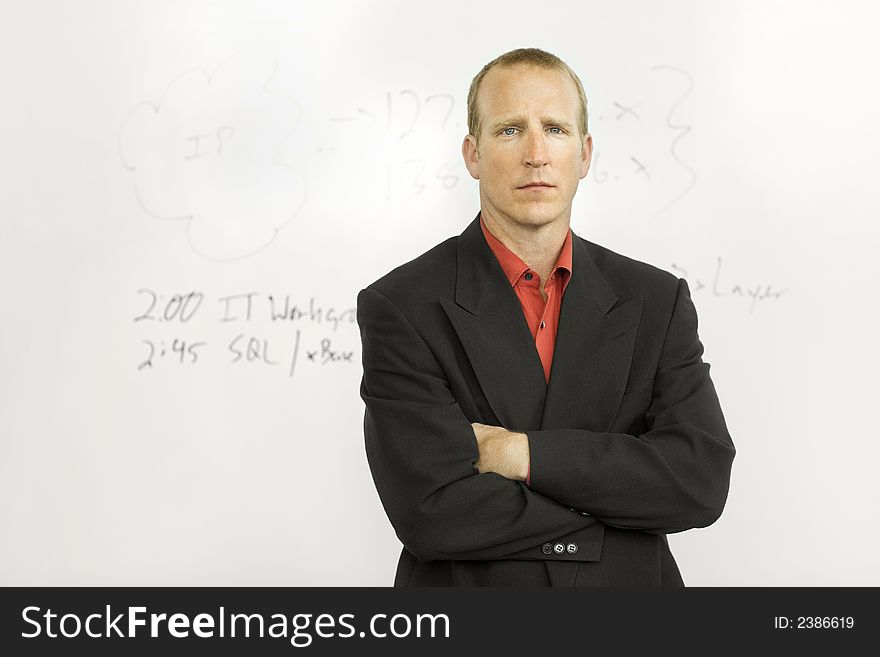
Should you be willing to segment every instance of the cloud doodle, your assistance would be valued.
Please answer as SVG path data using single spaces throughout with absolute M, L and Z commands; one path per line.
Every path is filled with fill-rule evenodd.
M 234 55 L 211 72 L 201 68 L 188 69 L 174 78 L 157 101 L 145 100 L 132 107 L 122 119 L 117 138 L 120 163 L 133 176 L 135 197 L 146 213 L 155 219 L 181 221 L 193 250 L 206 259 L 226 261 L 247 257 L 267 247 L 284 227 L 291 223 L 305 203 L 307 187 L 304 177 L 278 156 L 300 115 L 300 106 L 293 98 L 270 90 L 269 85 L 278 65 L 273 57 L 263 53 L 251 52 Z

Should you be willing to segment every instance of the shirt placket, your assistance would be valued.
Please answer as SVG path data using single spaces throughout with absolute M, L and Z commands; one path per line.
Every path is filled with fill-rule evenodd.
M 543 306 L 537 332 L 538 351 L 545 369 L 545 375 L 549 370 L 550 363 L 545 361 L 552 360 L 551 345 L 553 337 L 550 324 L 548 320 L 548 312 L 552 309 L 555 298 L 555 274 L 551 278 L 550 284 L 545 287 L 547 298 Z

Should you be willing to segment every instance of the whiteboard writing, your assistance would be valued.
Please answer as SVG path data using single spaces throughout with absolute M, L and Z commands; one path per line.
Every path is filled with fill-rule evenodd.
M 280 295 L 247 292 L 217 297 L 212 304 L 205 305 L 206 293 L 199 291 L 163 295 L 149 288 L 141 288 L 137 291 L 143 308 L 132 320 L 144 329 L 143 350 L 136 364 L 137 371 L 150 371 L 160 367 L 187 366 L 192 367 L 212 359 L 240 367 L 248 364 L 286 372 L 287 377 L 293 377 L 300 364 L 304 367 L 360 364 L 355 355 L 359 339 L 353 330 L 356 323 L 356 308 L 320 304 L 314 296 L 304 303 L 297 301 L 288 294 Z M 217 335 L 217 325 L 239 328 L 244 325 L 244 330 L 231 330 L 220 338 L 206 339 L 203 334 Z M 272 330 L 272 325 L 297 327 L 291 333 Z M 173 326 L 172 334 L 159 329 L 159 325 Z M 341 330 L 347 335 L 334 335 Z
M 780 300 L 783 295 L 789 292 L 789 288 L 777 289 L 772 285 L 761 283 L 745 283 L 729 280 L 723 273 L 723 259 L 718 255 L 712 277 L 695 277 L 686 269 L 676 264 L 671 264 L 671 269 L 687 281 L 693 294 L 704 293 L 719 298 L 724 298 L 740 302 L 746 302 L 750 314 L 754 314 L 755 308 L 759 302 Z

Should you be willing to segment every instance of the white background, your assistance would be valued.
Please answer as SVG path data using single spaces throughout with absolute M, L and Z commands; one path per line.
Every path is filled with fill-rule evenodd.
M 870 2 L 443 2 L 3 2 L 0 11 L 2 94 L 0 142 L 0 364 L 0 585 L 390 585 L 400 548 L 373 487 L 363 450 L 359 335 L 351 315 L 358 289 L 466 226 L 478 210 L 477 187 L 460 161 L 468 84 L 484 63 L 512 47 L 537 46 L 558 54 L 579 72 L 587 90 L 596 160 L 576 199 L 572 225 L 578 235 L 687 277 L 700 315 L 700 335 L 737 450 L 727 510 L 713 526 L 669 537 L 687 585 L 880 585 L 877 547 L 877 409 L 878 146 L 876 74 L 880 11 Z M 275 303 L 323 313 L 271 321 L 269 295 Z M 195 292 L 203 303 L 183 322 L 171 297 Z M 251 339 L 268 361 L 235 356 Z M 251 293 L 250 320 L 243 301 L 222 298 Z

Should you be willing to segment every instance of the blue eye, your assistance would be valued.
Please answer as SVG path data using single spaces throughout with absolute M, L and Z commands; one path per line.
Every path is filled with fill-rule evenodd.
M 557 126 L 553 126 L 548 129 L 552 131 L 558 131 L 553 133 L 555 134 L 563 134 L 563 133 L 562 129 Z
M 515 134 L 516 128 L 514 127 L 506 127 L 501 133 L 507 136 L 512 136 Z

